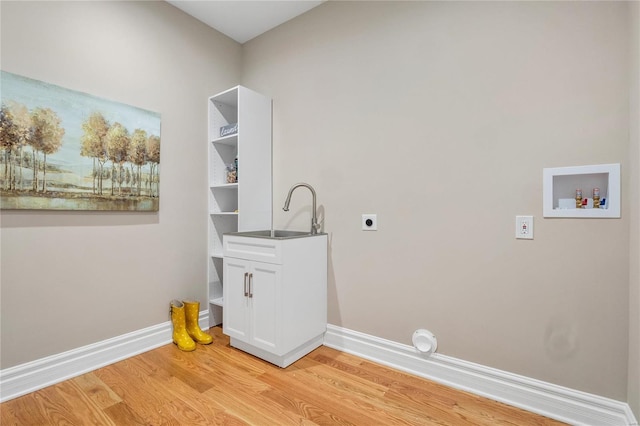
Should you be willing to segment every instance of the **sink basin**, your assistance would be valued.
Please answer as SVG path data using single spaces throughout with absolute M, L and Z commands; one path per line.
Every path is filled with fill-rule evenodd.
M 308 237 L 312 237 L 321 235 L 325 235 L 324 233 L 312 234 L 309 232 L 300 231 L 278 230 L 261 230 L 257 231 L 252 231 L 234 232 L 228 233 L 225 235 L 243 236 L 256 238 L 279 239 L 287 239 Z

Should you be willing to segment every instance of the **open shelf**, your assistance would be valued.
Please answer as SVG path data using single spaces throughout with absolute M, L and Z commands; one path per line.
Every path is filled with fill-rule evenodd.
M 603 164 L 597 165 L 551 168 L 543 168 L 543 217 L 574 218 L 620 218 L 620 164 Z M 577 189 L 581 189 L 583 198 L 592 198 L 592 190 L 599 187 L 601 199 L 606 199 L 606 204 L 598 208 L 575 208 L 575 204 L 570 201 L 575 199 Z M 567 200 L 568 208 L 561 208 L 562 200 Z
M 238 187 L 238 183 L 227 183 L 223 184 L 215 184 L 211 185 L 211 188 L 214 189 L 237 189 Z
M 238 137 L 237 133 L 234 134 L 225 136 L 217 138 L 212 141 L 213 144 L 219 144 L 224 145 L 235 146 L 237 145 Z
M 221 307 L 224 307 L 224 302 L 223 297 L 218 297 L 220 298 L 211 298 L 209 301 L 210 304 Z

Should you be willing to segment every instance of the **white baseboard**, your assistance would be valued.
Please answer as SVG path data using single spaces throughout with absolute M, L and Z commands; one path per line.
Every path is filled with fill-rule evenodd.
M 436 353 L 426 358 L 421 355 L 412 347 L 328 324 L 324 345 L 403 371 L 552 418 L 574 425 L 623 426 L 634 426 L 638 424 L 628 404 L 464 361 Z M 69 351 L 5 369 L 0 371 L 0 403 L 164 345 L 171 342 L 171 322 L 163 323 Z M 200 311 L 199 320 L 202 329 L 208 328 L 208 310 Z
M 0 370 L 0 403 L 9 400 L 114 363 L 172 342 L 172 323 L 168 321 L 163 323 L 109 339 L 6 369 Z M 199 324 L 202 329 L 208 329 L 208 309 L 199 313 Z
M 424 357 L 412 346 L 402 344 L 328 324 L 323 345 L 345 352 L 455 388 L 466 391 L 574 425 L 599 426 L 630 426 L 638 424 L 628 404 L 610 399 L 563 387 L 435 353 L 428 357 Z

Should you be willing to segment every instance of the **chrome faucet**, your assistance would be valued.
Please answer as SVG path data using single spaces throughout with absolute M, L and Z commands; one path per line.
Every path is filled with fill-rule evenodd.
M 311 234 L 315 235 L 320 227 L 317 221 L 316 208 L 316 193 L 312 186 L 308 184 L 304 183 L 297 183 L 291 187 L 288 193 L 283 209 L 285 211 L 289 211 L 289 207 L 291 199 L 292 194 L 295 189 L 299 187 L 304 187 L 308 188 L 311 192 L 312 196 L 312 209 L 311 230 Z

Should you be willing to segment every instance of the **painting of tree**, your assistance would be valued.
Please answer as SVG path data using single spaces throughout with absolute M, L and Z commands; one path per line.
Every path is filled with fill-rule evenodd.
M 1 71 L 0 144 L 0 209 L 103 210 L 157 211 L 159 205 L 160 117 L 157 113 Z
M 43 171 L 42 182 L 42 192 L 46 192 L 46 164 L 47 154 L 52 154 L 59 150 L 61 146 L 64 133 L 64 129 L 60 127 L 60 120 L 54 111 L 48 108 L 36 108 L 32 114 L 32 121 L 33 131 L 31 143 L 34 154 L 34 164 L 35 162 L 35 151 L 41 152 L 43 156 L 42 173 Z M 37 178 L 34 175 L 34 182 L 37 182 Z M 37 190 L 37 184 L 35 189 Z
M 82 125 L 83 133 L 81 141 L 81 156 L 91 158 L 93 163 L 92 166 L 92 174 L 93 180 L 92 193 L 102 195 L 102 178 L 104 166 L 107 160 L 106 151 L 106 134 L 109 129 L 109 125 L 105 118 L 99 113 L 94 112 Z

